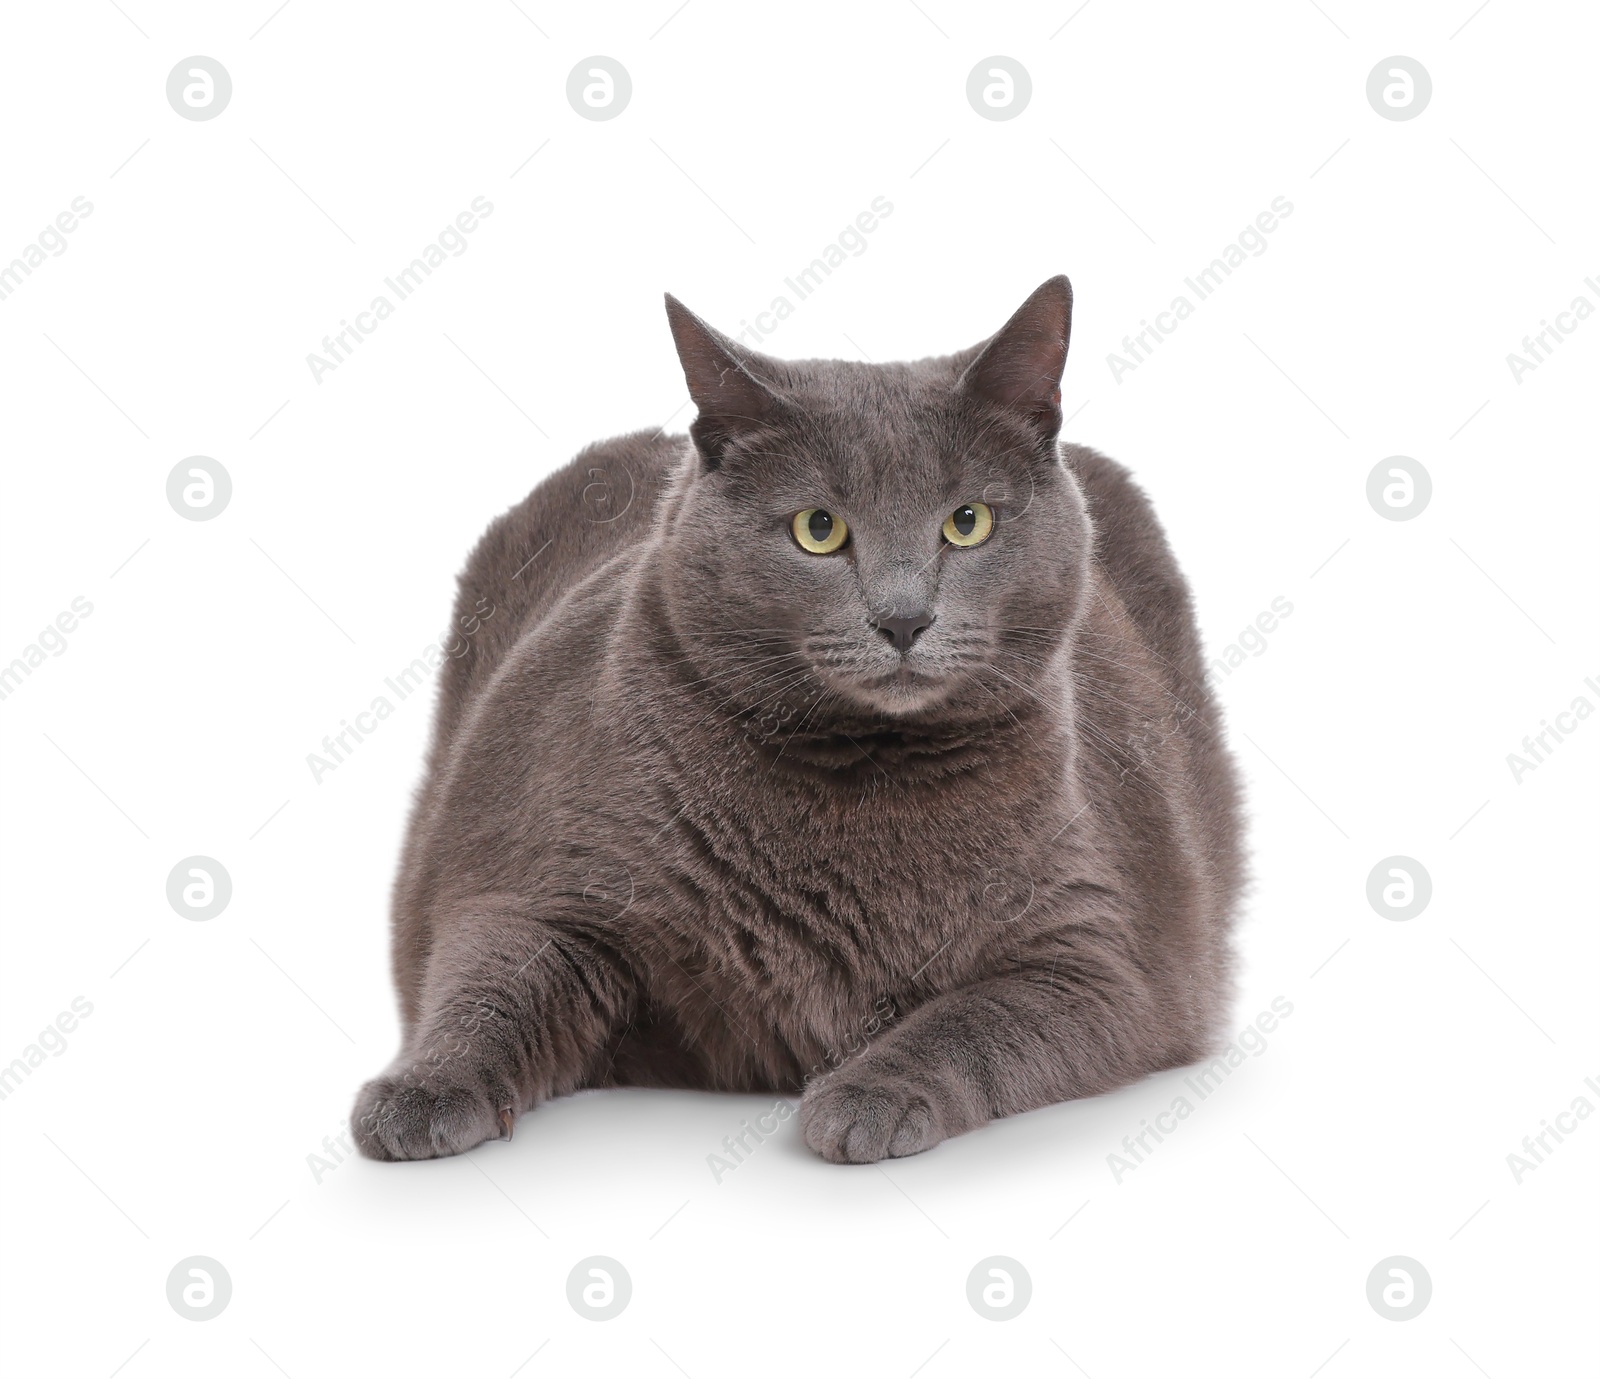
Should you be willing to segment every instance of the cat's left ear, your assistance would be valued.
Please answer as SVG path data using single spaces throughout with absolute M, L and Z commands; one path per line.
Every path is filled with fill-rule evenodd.
M 1062 421 L 1060 384 L 1069 344 L 1073 292 L 1068 277 L 1059 274 L 1039 286 L 1004 326 L 982 348 L 960 377 L 957 389 L 1017 414 L 1038 434 L 1042 442 L 1054 441 Z

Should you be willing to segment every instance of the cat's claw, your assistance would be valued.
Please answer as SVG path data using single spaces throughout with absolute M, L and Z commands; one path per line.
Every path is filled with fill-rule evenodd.
M 510 1141 L 513 1137 L 513 1130 L 515 1119 L 512 1107 L 503 1107 L 499 1113 L 499 1119 L 504 1131 L 503 1140 Z

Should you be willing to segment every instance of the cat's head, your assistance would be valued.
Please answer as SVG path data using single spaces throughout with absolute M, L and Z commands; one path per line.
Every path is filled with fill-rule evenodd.
M 1059 457 L 1060 384 L 1068 346 L 1072 297 L 1066 277 L 1043 283 L 994 337 L 960 354 L 905 364 L 777 360 L 744 348 L 667 297 L 670 324 L 698 416 L 690 428 L 696 455 L 662 514 L 663 585 L 671 622 L 700 682 L 715 689 L 731 711 L 760 713 L 765 704 L 791 724 L 799 705 L 819 728 L 833 711 L 909 724 L 992 716 L 1034 695 L 1077 616 L 1086 580 L 1091 531 L 1081 492 Z

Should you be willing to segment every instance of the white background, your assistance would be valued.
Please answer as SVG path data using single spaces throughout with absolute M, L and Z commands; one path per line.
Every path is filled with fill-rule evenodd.
M 1517 1182 L 1505 1159 L 1596 1077 L 1595 717 L 1517 782 L 1506 758 L 1595 677 L 1595 317 L 1518 383 L 1505 358 L 1597 278 L 1592 6 L 1435 4 L 805 4 L 350 6 L 87 3 L 7 7 L 0 73 L 5 140 L 0 263 L 83 195 L 94 211 L 0 307 L 6 466 L 0 664 L 82 595 L 94 611 L 1 705 L 5 918 L 0 1063 L 81 996 L 94 1011 L 2 1104 L 0 1362 L 16 1376 L 620 1375 L 1563 1376 L 1594 1373 L 1598 1116 Z M 417 694 L 318 785 L 305 758 L 441 633 L 456 571 L 484 525 L 589 440 L 691 418 L 660 304 L 664 288 L 735 333 L 879 195 L 894 212 L 766 344 L 773 354 L 895 359 L 959 349 L 991 333 L 1042 278 L 1065 270 L 1077 291 L 1065 434 L 1127 462 L 1152 495 L 1193 584 L 1212 656 L 1282 595 L 1294 611 L 1219 687 L 1250 793 L 1255 883 L 1241 926 L 1240 1027 L 1280 996 L 1294 1005 L 1267 1045 L 1120 1183 L 1106 1157 L 1183 1090 L 1182 1074 L 996 1124 L 917 1159 L 840 1169 L 806 1153 L 792 1123 L 718 1184 L 705 1157 L 772 1099 L 629 1091 L 575 1097 L 525 1117 L 514 1139 L 445 1163 L 308 1165 L 397 1040 L 387 961 L 387 893 L 430 716 Z M 495 209 L 454 257 L 319 384 L 305 358 L 479 195 Z M 1294 212 L 1140 368 L 1115 380 L 1105 358 L 1280 195 Z M 628 68 L 633 101 L 614 121 L 580 120 L 564 97 L 568 71 L 594 53 Z M 234 497 L 215 521 L 181 521 L 164 496 L 168 471 L 192 454 L 224 464 Z M 235 90 L 214 121 L 181 120 L 164 97 L 168 71 L 195 53 L 223 63 Z M 981 120 L 964 96 L 968 71 L 996 53 L 1028 68 L 1033 100 L 1013 121 Z M 634 1282 L 630 1307 L 601 1324 L 568 1306 L 566 1275 L 590 1254 L 621 1260 Z M 1434 96 L 1418 119 L 1380 119 L 1364 94 L 1369 70 L 1396 53 L 1427 67 Z M 967 1305 L 967 1273 L 990 1254 L 1020 1260 L 1033 1280 L 1030 1307 L 1000 1324 Z M 1393 454 L 1425 465 L 1434 497 L 1415 520 L 1383 521 L 1364 495 L 1368 471 Z M 167 1273 L 191 1254 L 220 1260 L 234 1282 L 228 1309 L 202 1324 L 168 1306 Z M 1434 897 L 1418 919 L 1392 922 L 1367 903 L 1367 873 L 1394 853 L 1426 866 Z M 1420 1260 L 1434 1282 L 1429 1308 L 1398 1323 L 1368 1305 L 1367 1274 L 1391 1254 Z M 209 923 L 174 913 L 165 878 L 193 853 L 226 866 L 233 900 Z

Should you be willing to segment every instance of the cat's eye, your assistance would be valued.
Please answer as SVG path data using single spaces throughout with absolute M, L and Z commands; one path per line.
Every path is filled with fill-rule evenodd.
M 814 508 L 797 513 L 791 523 L 792 532 L 798 544 L 807 551 L 816 554 L 829 554 L 841 549 L 848 536 L 848 527 L 842 519 L 824 509 Z
M 963 505 L 954 510 L 945 520 L 941 530 L 945 539 L 954 545 L 964 547 L 977 546 L 987 539 L 993 530 L 994 518 L 992 509 L 984 503 L 976 502 Z

